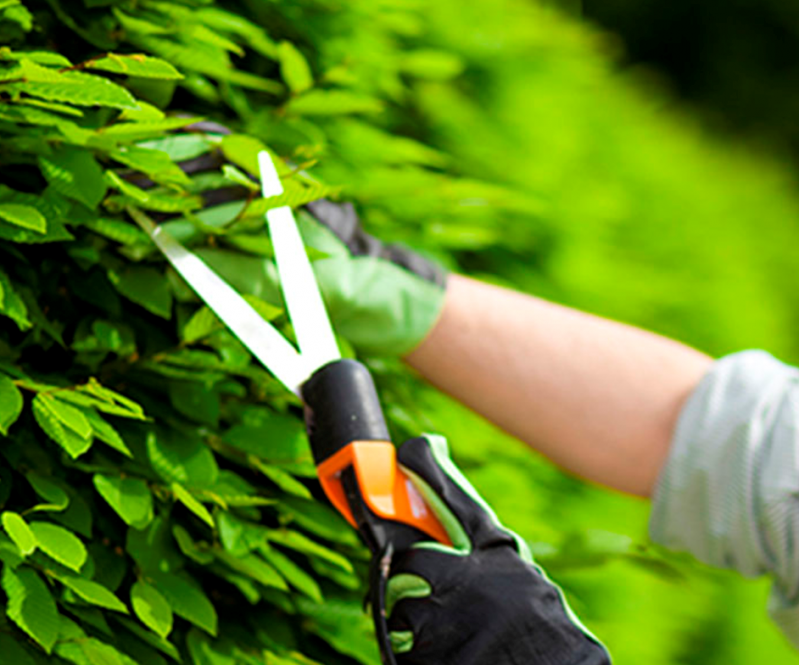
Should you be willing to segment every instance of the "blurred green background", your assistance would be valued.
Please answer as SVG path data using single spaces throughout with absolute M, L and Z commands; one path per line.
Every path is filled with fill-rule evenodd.
M 425 130 L 413 127 L 415 135 L 454 157 L 462 174 L 498 181 L 523 193 L 527 200 L 475 218 L 458 233 L 451 217 L 422 230 L 434 252 L 442 242 L 456 246 L 459 265 L 486 278 L 669 335 L 717 356 L 747 348 L 764 347 L 790 363 L 799 360 L 795 265 L 799 235 L 794 158 L 793 70 L 772 67 L 772 59 L 789 52 L 794 60 L 796 39 L 775 41 L 776 16 L 784 3 L 725 3 L 725 8 L 687 3 L 585 3 L 586 19 L 567 6 L 554 13 L 533 3 L 524 11 L 515 3 L 436 4 L 426 15 L 427 40 L 468 62 L 458 90 L 429 80 L 414 85 L 414 103 Z M 617 664 L 795 663 L 796 654 L 765 616 L 768 583 L 746 581 L 646 547 L 647 503 L 584 485 L 557 472 L 518 443 L 475 421 L 438 395 L 428 395 L 423 407 L 432 427 L 449 434 L 461 464 L 507 522 L 531 540 L 540 558 L 569 593 L 575 608 L 610 647 Z M 367 183 L 355 193 L 367 201 L 373 196 Z M 659 47 L 672 57 L 652 58 Z

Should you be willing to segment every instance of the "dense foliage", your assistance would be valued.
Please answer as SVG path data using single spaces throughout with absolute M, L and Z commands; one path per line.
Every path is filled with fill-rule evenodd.
M 10 662 L 269 664 L 376 662 L 369 626 L 361 611 L 364 552 L 349 529 L 318 497 L 297 404 L 204 309 L 133 224 L 131 215 L 179 215 L 170 228 L 224 270 L 236 287 L 251 291 L 253 270 L 271 255 L 261 216 L 274 200 L 202 209 L 202 191 L 245 183 L 254 151 L 264 144 L 287 160 L 290 204 L 337 193 L 357 201 L 368 227 L 383 238 L 410 242 L 448 265 L 680 337 L 716 354 L 759 345 L 797 361 L 791 254 L 799 232 L 788 223 L 799 209 L 787 176 L 775 166 L 708 143 L 686 117 L 664 111 L 667 101 L 616 77 L 595 34 L 527 1 L 383 0 L 179 0 L 0 0 L 0 266 L 0 390 L 3 619 L 0 648 Z M 645 505 L 588 487 L 564 476 L 418 382 L 394 362 L 371 359 L 397 438 L 431 429 L 449 435 L 459 460 L 509 524 L 523 534 L 571 595 L 575 607 L 612 648 L 617 663 L 722 663 L 789 662 L 790 653 L 763 617 L 763 587 L 746 585 L 645 549 Z M 174 164 L 210 150 L 223 153 L 230 163 L 216 173 L 188 179 Z M 186 129 L 197 117 L 219 119 L 239 133 L 219 141 Z M 287 328 L 280 304 L 263 292 L 249 294 L 264 316 Z M 147 190 L 118 175 L 141 173 L 157 185 Z

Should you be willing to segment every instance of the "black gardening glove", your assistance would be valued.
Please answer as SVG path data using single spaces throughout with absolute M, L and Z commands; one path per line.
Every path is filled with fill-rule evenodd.
M 386 597 L 386 614 L 397 665 L 608 665 L 611 659 L 603 646 L 584 628 L 569 609 L 560 591 L 534 563 L 527 546 L 518 536 L 500 525 L 494 513 L 450 460 L 445 439 L 429 436 L 410 440 L 399 449 L 398 459 L 443 524 L 453 542 L 452 548 L 431 542 L 420 544 L 393 561 Z

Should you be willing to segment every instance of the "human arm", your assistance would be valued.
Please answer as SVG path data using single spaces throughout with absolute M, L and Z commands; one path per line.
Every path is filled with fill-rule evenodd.
M 449 276 L 442 316 L 425 339 L 405 360 L 430 382 L 567 469 L 590 480 L 634 494 L 649 496 L 668 454 L 669 445 L 681 407 L 711 365 L 711 358 L 682 344 L 636 328 L 557 305 L 537 298 L 456 275 Z

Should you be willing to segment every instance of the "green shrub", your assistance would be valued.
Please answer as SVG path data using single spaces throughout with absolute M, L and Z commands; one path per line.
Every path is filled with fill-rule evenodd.
M 173 217 L 171 230 L 209 256 L 233 257 L 233 283 L 247 285 L 250 267 L 271 254 L 261 219 L 265 204 L 202 211 L 198 192 L 239 181 L 263 142 L 297 168 L 289 190 L 292 205 L 336 192 L 359 203 L 367 225 L 384 238 L 410 242 L 448 265 L 673 334 L 716 352 L 758 344 L 798 358 L 789 280 L 797 204 L 779 167 L 713 146 L 681 117 L 663 117 L 660 94 L 643 95 L 611 73 L 597 36 L 525 1 L 385 0 L 181 0 L 0 0 L 0 254 L 0 448 L 1 562 L 5 610 L 0 647 L 8 662 L 137 663 L 376 663 L 375 649 L 361 605 L 366 554 L 349 528 L 319 498 L 296 399 L 286 393 L 206 311 L 127 216 L 125 208 Z M 752 602 L 731 603 L 761 592 L 712 578 L 642 550 L 644 511 L 640 505 L 570 480 L 420 384 L 394 362 L 372 360 L 397 439 L 433 428 L 450 436 L 461 462 L 510 524 L 531 540 L 540 556 L 574 591 L 577 608 L 610 644 L 619 663 L 747 663 L 747 655 L 768 652 L 777 664 L 781 646 L 766 628 L 739 631 L 763 611 Z M 237 167 L 188 181 L 173 163 L 210 149 L 222 152 Z M 216 118 L 240 133 L 217 144 L 184 128 L 199 118 Z M 115 175 L 126 169 L 145 174 L 157 187 L 143 190 Z M 280 302 L 263 302 L 261 310 L 285 329 Z

